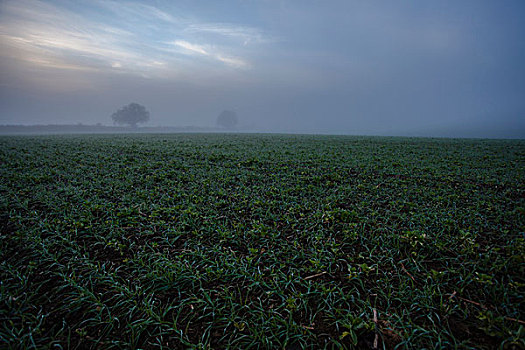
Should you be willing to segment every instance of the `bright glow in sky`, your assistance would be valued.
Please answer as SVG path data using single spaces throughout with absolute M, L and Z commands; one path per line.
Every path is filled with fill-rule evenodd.
M 525 25 L 522 19 L 525 3 L 520 0 L 503 2 L 479 0 L 426 2 L 281 0 L 277 1 L 249 1 L 245 0 L 207 1 L 198 0 L 116 1 L 93 0 L 73 1 L 3 0 L 0 4 L 0 124 L 97 123 L 109 124 L 111 112 L 132 101 L 144 104 L 151 112 L 151 125 L 213 125 L 216 116 L 224 109 L 236 109 L 243 128 L 252 130 L 367 134 L 525 137 Z

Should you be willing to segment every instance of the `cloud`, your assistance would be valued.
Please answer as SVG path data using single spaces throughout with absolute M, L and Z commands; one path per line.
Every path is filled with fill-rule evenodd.
M 104 0 L 95 1 L 100 6 L 109 10 L 115 14 L 128 20 L 139 19 L 146 19 L 150 21 L 154 18 L 172 24 L 178 23 L 182 21 L 182 19 L 177 19 L 172 15 L 153 6 L 144 4 L 137 2 L 121 2 Z
M 234 44 L 217 46 L 214 40 L 204 40 L 205 44 L 196 44 L 193 36 L 197 31 L 215 33 L 250 41 L 259 40 L 260 34 L 253 28 L 231 26 L 226 24 L 217 25 L 205 24 L 194 18 L 194 24 L 183 15 L 175 16 L 154 6 L 133 2 L 95 1 L 73 11 L 66 5 L 59 5 L 36 0 L 8 1 L 0 2 L 0 59 L 10 60 L 10 65 L 30 66 L 32 70 L 27 79 L 46 70 L 85 71 L 85 75 L 74 79 L 89 79 L 89 74 L 93 72 L 116 74 L 128 74 L 144 77 L 157 77 L 163 79 L 171 79 L 182 76 L 177 73 L 183 70 L 189 75 L 192 70 L 195 75 L 204 74 L 204 61 L 196 62 L 187 55 L 200 55 L 208 58 L 208 64 L 215 61 L 217 69 L 226 66 L 238 69 L 245 69 L 252 66 L 238 54 L 241 44 Z M 168 46 L 174 46 L 183 50 L 173 50 Z M 170 37 L 180 39 L 169 42 Z
M 264 33 L 260 29 L 244 26 L 233 25 L 226 23 L 200 23 L 198 24 L 192 24 L 185 28 L 185 31 L 191 33 L 208 33 L 241 40 L 244 45 L 252 43 L 265 43 L 275 41 L 274 39 Z
M 26 62 L 45 67 L 50 66 L 49 62 L 68 62 L 62 67 L 81 66 L 88 66 L 102 68 L 111 66 L 113 62 L 118 61 L 128 65 L 133 62 L 140 62 L 146 58 L 139 53 L 124 46 L 134 39 L 132 33 L 124 30 L 107 25 L 99 25 L 95 22 L 87 20 L 70 11 L 37 1 L 23 1 L 15 2 L 7 2 L 3 7 L 3 23 L 0 27 L 0 46 L 4 48 L 1 55 L 5 56 L 16 57 Z
M 216 55 L 215 58 L 222 62 L 230 66 L 237 68 L 249 68 L 250 64 L 247 62 L 241 59 L 232 57 L 228 57 L 220 55 Z
M 177 40 L 172 43 L 173 44 L 183 48 L 193 53 L 197 53 L 203 55 L 208 56 L 209 54 L 204 48 L 202 45 L 193 44 L 186 41 L 181 40 Z
M 227 56 L 223 54 L 216 52 L 211 52 L 214 51 L 212 47 L 206 47 L 203 45 L 194 44 L 183 40 L 177 40 L 170 43 L 171 44 L 182 48 L 191 54 L 200 54 L 200 55 L 212 58 L 217 61 L 221 62 L 231 67 L 238 68 L 243 68 L 245 69 L 250 67 L 250 64 L 246 61 L 240 58 Z

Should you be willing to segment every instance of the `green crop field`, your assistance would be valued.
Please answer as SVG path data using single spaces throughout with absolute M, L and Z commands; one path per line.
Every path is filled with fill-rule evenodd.
M 0 136 L 0 348 L 102 349 L 247 348 L 315 349 L 324 348 L 398 348 L 523 349 L 525 345 L 524 299 L 525 284 L 525 140 L 473 140 L 286 135 L 171 134 L 165 135 Z

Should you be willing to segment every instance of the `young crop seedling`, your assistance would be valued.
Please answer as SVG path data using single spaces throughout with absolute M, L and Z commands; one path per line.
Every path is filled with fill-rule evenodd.
M 176 348 L 391 349 L 398 348 L 517 349 L 525 348 L 523 303 L 525 292 L 525 141 L 515 140 L 476 140 L 286 135 L 171 134 L 0 137 L 0 348 L 172 349 Z

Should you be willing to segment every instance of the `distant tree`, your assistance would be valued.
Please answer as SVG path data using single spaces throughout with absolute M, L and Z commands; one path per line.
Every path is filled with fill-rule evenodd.
M 114 124 L 120 124 L 118 125 L 127 124 L 132 127 L 136 127 L 138 123 L 143 123 L 148 121 L 150 116 L 149 112 L 147 111 L 145 107 L 139 104 L 135 103 L 131 103 L 128 105 L 123 107 L 116 112 L 112 114 L 111 118 L 113 119 Z
M 219 127 L 228 128 L 233 128 L 237 125 L 238 121 L 237 114 L 233 111 L 227 110 L 222 111 L 217 118 L 217 124 Z

